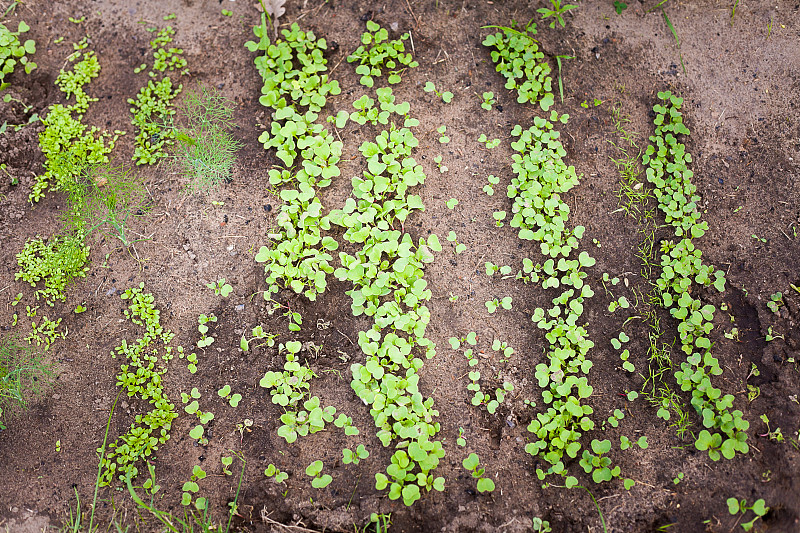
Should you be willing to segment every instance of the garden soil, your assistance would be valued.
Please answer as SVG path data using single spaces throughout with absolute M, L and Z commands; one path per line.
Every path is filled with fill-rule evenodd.
M 800 170 L 800 6 L 797 1 L 739 2 L 710 0 L 657 2 L 632 0 L 618 16 L 611 1 L 585 1 L 565 16 L 566 27 L 539 24 L 537 39 L 554 69 L 555 109 L 571 117 L 560 129 L 568 161 L 583 178 L 566 196 L 572 224 L 587 227 L 583 245 L 597 260 L 588 277 L 596 292 L 584 315 L 592 342 L 591 403 L 598 423 L 618 408 L 627 415 L 618 427 L 588 433 L 585 439 L 647 436 L 648 448 L 612 452 L 612 459 L 636 485 L 626 492 L 620 480 L 596 485 L 575 461 L 567 466 L 598 502 L 583 490 L 543 486 L 534 473 L 539 462 L 524 452 L 528 423 L 543 406 L 533 367 L 543 360 L 546 341 L 529 316 L 552 297 L 535 285 L 485 276 L 483 263 L 518 265 L 524 256 L 539 260 L 537 244 L 519 240 L 513 227 L 496 227 L 491 213 L 511 208 L 504 191 L 511 178 L 511 129 L 516 123 L 526 129 L 542 111 L 516 102 L 481 43 L 492 25 L 526 24 L 546 2 L 463 0 L 288 0 L 280 28 L 294 22 L 328 40 L 327 65 L 343 92 L 329 100 L 324 115 L 347 109 L 365 91 L 346 57 L 357 47 L 367 19 L 381 23 L 394 38 L 405 32 L 418 63 L 393 90 L 419 120 L 417 158 L 428 178 L 418 190 L 427 209 L 410 217 L 403 229 L 416 238 L 438 233 L 445 247 L 424 273 L 432 293 L 429 334 L 439 350 L 420 372 L 422 394 L 434 398 L 447 454 L 436 472 L 447 479 L 445 492 L 427 494 L 410 509 L 375 490 L 374 475 L 387 466 L 392 450 L 380 446 L 369 411 L 350 389 L 350 364 L 364 359 L 355 341 L 369 321 L 350 313 L 349 285 L 334 280 L 315 303 L 282 291 L 278 297 L 304 316 L 301 332 L 289 333 L 286 319 L 263 301 L 264 272 L 253 256 L 268 241 L 281 201 L 269 191 L 267 172 L 278 160 L 257 141 L 270 117 L 259 101 L 261 82 L 245 44 L 260 16 L 251 0 L 29 1 L 17 7 L 10 24 L 24 18 L 37 45 L 35 72 L 13 74 L 11 92 L 33 107 L 0 103 L 0 119 L 19 124 L 64 98 L 53 83 L 76 41 L 88 33 L 103 70 L 85 90 L 96 99 L 83 121 L 101 128 L 128 130 L 111 155 L 129 162 L 134 138 L 128 102 L 148 78 L 133 69 L 151 58 L 147 27 L 172 25 L 191 72 L 180 79 L 187 90 L 199 83 L 215 87 L 235 103 L 236 136 L 242 144 L 231 180 L 208 194 L 184 195 L 185 177 L 169 162 L 134 169 L 146 184 L 155 208 L 132 228 L 145 239 L 126 251 L 110 238 L 93 237 L 89 275 L 69 288 L 67 301 L 37 312 L 62 319 L 67 335 L 47 352 L 59 371 L 54 386 L 27 411 L 15 415 L 0 434 L 0 530 L 31 531 L 63 524 L 80 499 L 82 513 L 91 505 L 104 429 L 118 392 L 115 377 L 121 361 L 109 354 L 122 340 L 134 341 L 142 330 L 124 319 L 121 292 L 144 281 L 176 343 L 190 348 L 198 341 L 197 315 L 215 313 L 214 344 L 200 354 L 197 374 L 189 374 L 184 360 L 173 360 L 165 377 L 165 393 L 180 406 L 180 393 L 199 388 L 202 409 L 216 413 L 203 447 L 188 436 L 193 417 L 182 413 L 153 460 L 160 489 L 154 505 L 180 516 L 181 487 L 197 464 L 210 474 L 199 483 L 216 521 L 226 522 L 228 503 L 235 500 L 243 463 L 235 459 L 230 476 L 222 473 L 220 457 L 240 453 L 245 462 L 232 530 L 255 531 L 361 531 L 371 513 L 391 513 L 391 532 L 532 532 L 534 516 L 546 519 L 555 532 L 602 531 L 599 508 L 609 532 L 731 532 L 742 520 L 727 513 L 726 498 L 764 499 L 771 511 L 755 525 L 763 531 L 800 532 L 800 402 L 800 295 L 790 285 L 800 286 Z M 620 210 L 618 159 L 623 141 L 615 126 L 615 108 L 645 149 L 657 92 L 668 89 L 683 96 L 693 174 L 709 229 L 698 242 L 707 261 L 728 274 L 726 292 L 707 296 L 719 309 L 711 339 L 724 372 L 715 382 L 749 421 L 750 453 L 716 463 L 657 415 L 644 396 L 629 402 L 625 393 L 642 388 L 642 377 L 624 372 L 610 343 L 628 316 L 631 360 L 640 371 L 647 368 L 648 326 L 643 319 L 650 287 L 635 252 L 643 238 L 639 221 Z M 26 199 L 43 162 L 37 139 L 42 127 L 37 123 L 0 139 L 0 322 L 3 332 L 28 334 L 28 318 L 10 302 L 22 291 L 22 305 L 35 305 L 32 288 L 15 279 L 16 257 L 27 239 L 57 233 L 65 199 L 53 192 L 33 208 Z M 336 428 L 288 444 L 276 434 L 281 412 L 258 382 L 265 372 L 283 366 L 276 347 L 240 351 L 239 338 L 259 323 L 283 341 L 303 340 L 303 355 L 317 375 L 311 391 L 352 418 L 361 435 L 349 438 Z M 477 331 L 479 356 L 487 387 L 511 380 L 516 388 L 494 416 L 469 404 L 466 358 L 446 340 Z M 341 207 L 351 191 L 350 179 L 366 168 L 358 148 L 381 130 L 351 123 L 338 133 L 344 145 L 340 176 L 320 197 L 328 209 Z M 96 515 L 104 530 L 114 520 L 141 532 L 159 529 L 119 485 L 99 489 Z M 118 437 L 147 406 L 122 395 L 111 420 L 109 438 Z M 460 462 L 470 452 L 477 452 L 498 489 L 483 495 Z M 304 467 L 319 458 L 334 481 L 325 489 L 312 489 Z M 371 456 L 359 465 L 343 465 L 341 449 L 365 443 Z M 449 105 L 421 89 L 428 80 L 456 95 Z M 215 295 L 205 284 L 225 277 L 235 290 L 227 299 Z M 659 311 L 665 344 L 675 340 L 677 322 Z M 486 300 L 513 297 L 513 309 L 487 314 Z M 270 462 L 290 474 L 285 484 L 277 484 L 262 473 Z M 607 311 L 613 294 L 637 303 L 627 313 Z M 516 349 L 506 363 L 489 347 L 496 337 Z M 215 391 L 227 384 L 244 397 L 235 409 Z M 781 291 L 786 304 L 776 314 L 766 308 L 772 294 Z M 444 238 L 453 229 L 467 250 L 458 255 Z M 494 197 L 481 191 L 491 173 L 501 178 Z M 784 435 L 782 443 L 768 437 L 762 414 Z M 483 91 L 492 91 L 497 101 L 489 112 L 480 107 Z M 490 151 L 476 142 L 481 133 L 502 142 Z M 440 145 L 436 128 L 446 124 L 451 143 Z M 561 56 L 563 99 L 559 98 L 556 56 Z M 624 280 L 603 290 L 602 273 Z M 692 410 L 690 430 L 699 432 L 700 420 Z M 433 159 L 439 154 L 449 171 L 441 173 Z M 669 237 L 669 229 L 658 227 L 655 238 Z M 460 200 L 454 210 L 444 206 L 450 197 Z M 675 366 L 682 360 L 677 347 L 671 351 Z M 760 392 L 748 400 L 748 383 Z M 461 428 L 467 446 L 455 444 Z M 87 313 L 71 312 L 85 302 Z M 24 317 L 12 328 L 14 312 Z

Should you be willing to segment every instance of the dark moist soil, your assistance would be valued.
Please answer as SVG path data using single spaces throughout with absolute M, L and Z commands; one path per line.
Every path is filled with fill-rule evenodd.
M 121 292 L 143 281 L 179 344 L 190 348 L 198 340 L 197 315 L 215 313 L 215 343 L 200 355 L 199 371 L 192 376 L 179 359 L 172 362 L 164 384 L 171 400 L 195 386 L 202 392 L 201 408 L 215 413 L 206 448 L 187 437 L 195 419 L 182 413 L 154 461 L 162 490 L 156 506 L 180 514 L 180 488 L 197 463 L 211 474 L 200 485 L 219 521 L 235 495 L 241 462 L 234 462 L 234 476 L 222 475 L 219 457 L 240 451 L 246 460 L 235 527 L 243 531 L 299 531 L 278 524 L 298 525 L 312 530 L 345 531 L 365 525 L 371 512 L 392 513 L 392 531 L 530 531 L 533 517 L 547 519 L 555 532 L 601 531 L 599 515 L 585 491 L 542 487 L 534 472 L 538 462 L 524 452 L 528 423 L 543 403 L 532 371 L 543 357 L 546 342 L 529 317 L 553 297 L 535 286 L 485 276 L 484 261 L 517 266 L 524 256 L 539 261 L 538 246 L 519 240 L 511 227 L 495 228 L 491 212 L 511 209 L 503 190 L 511 178 L 509 132 L 516 123 L 527 129 L 539 111 L 532 105 L 519 105 L 491 63 L 481 26 L 530 20 L 545 2 L 456 0 L 290 1 L 280 26 L 295 22 L 329 40 L 328 64 L 343 93 L 330 100 L 325 113 L 346 109 L 364 92 L 347 58 L 370 18 L 391 29 L 392 37 L 411 30 L 417 67 L 392 89 L 419 120 L 417 158 L 428 177 L 419 191 L 427 208 L 404 226 L 415 237 L 455 230 L 468 251 L 455 255 L 449 242 L 425 275 L 433 294 L 428 334 L 440 349 L 421 371 L 421 390 L 435 399 L 447 455 L 436 472 L 448 479 L 446 492 L 429 494 L 410 509 L 374 490 L 374 473 L 384 470 L 391 454 L 374 436 L 373 419 L 349 387 L 349 365 L 364 358 L 354 341 L 369 322 L 350 315 L 348 285 L 334 280 L 316 304 L 281 293 L 303 316 L 303 331 L 291 335 L 280 313 L 270 315 L 260 294 L 265 288 L 263 269 L 252 257 L 264 243 L 280 204 L 268 190 L 267 171 L 277 160 L 256 141 L 269 117 L 258 101 L 261 83 L 245 45 L 259 17 L 251 1 L 30 1 L 16 9 L 11 25 L 21 18 L 31 25 L 39 67 L 32 75 L 13 74 L 11 92 L 34 106 L 26 116 L 19 104 L 0 104 L 0 119 L 19 124 L 64 98 L 53 82 L 75 42 L 88 32 L 103 69 L 86 91 L 97 98 L 84 122 L 104 128 L 129 130 L 113 152 L 120 162 L 130 159 L 133 138 L 127 101 L 147 79 L 132 69 L 149 58 L 149 27 L 175 12 L 176 44 L 185 50 L 191 74 L 181 79 L 186 89 L 203 82 L 236 102 L 237 136 L 243 144 L 231 181 L 209 195 L 183 196 L 184 177 L 168 164 L 137 169 L 157 207 L 135 230 L 150 239 L 124 252 L 109 238 L 93 237 L 90 274 L 70 288 L 67 302 L 38 312 L 60 318 L 69 334 L 48 352 L 60 371 L 54 388 L 0 432 L 0 526 L 14 532 L 61 525 L 79 495 L 84 511 L 91 501 L 105 424 L 117 391 L 114 380 L 120 364 L 109 352 L 124 339 L 135 340 L 142 332 L 123 318 Z M 582 246 L 598 259 L 589 276 L 596 293 L 584 315 L 592 340 L 591 401 L 597 423 L 619 408 L 627 414 L 619 427 L 589 433 L 584 439 L 648 436 L 649 448 L 613 452 L 614 462 L 638 485 L 626 492 L 619 481 L 595 486 L 575 461 L 567 467 L 596 497 L 609 531 L 735 531 L 737 518 L 727 514 L 726 498 L 764 499 L 772 509 L 757 527 L 774 532 L 800 530 L 799 395 L 800 295 L 789 284 L 800 285 L 797 227 L 800 210 L 798 95 L 800 91 L 800 6 L 795 2 L 740 2 L 732 21 L 729 2 L 669 2 L 665 10 L 680 39 L 679 48 L 654 0 L 634 1 L 618 16 L 610 1 L 584 2 L 566 16 L 566 28 L 540 26 L 538 38 L 552 65 L 556 55 L 576 56 L 562 61 L 564 100 L 553 107 L 572 116 L 561 130 L 568 161 L 584 177 L 567 196 L 573 224 L 587 227 Z M 604 271 L 625 281 L 610 290 L 633 301 L 650 290 L 635 252 L 642 238 L 637 221 L 619 210 L 613 110 L 618 104 L 645 148 L 657 91 L 669 89 L 684 96 L 693 172 L 709 230 L 698 242 L 707 261 L 728 274 L 727 290 L 720 296 L 705 295 L 717 306 L 714 352 L 725 371 L 715 382 L 750 422 L 750 454 L 715 463 L 679 437 L 643 398 L 629 403 L 623 394 L 641 387 L 642 379 L 624 372 L 610 342 L 626 318 L 648 310 L 644 301 L 629 313 L 608 313 L 609 296 L 599 284 Z M 42 162 L 35 125 L 0 136 L 0 161 L 20 185 L 0 176 L 0 307 L 2 331 L 28 333 L 28 319 L 11 328 L 14 294 L 24 293 L 23 305 L 34 304 L 31 288 L 15 281 L 16 255 L 28 238 L 56 233 L 64 198 L 53 193 L 33 208 L 26 200 Z M 284 359 L 272 347 L 240 352 L 239 337 L 258 323 L 286 340 L 296 339 L 322 347 L 317 356 L 310 347 L 302 353 L 318 375 L 311 392 L 351 417 L 362 434 L 349 438 L 335 428 L 288 444 L 276 434 L 280 412 L 257 382 L 266 371 L 280 368 Z M 447 338 L 477 331 L 485 388 L 509 379 L 516 388 L 495 416 L 469 405 L 466 359 L 448 347 Z M 340 207 L 351 192 L 350 179 L 365 167 L 357 148 L 380 131 L 350 123 L 343 131 L 342 175 L 321 197 L 327 208 Z M 100 489 L 97 513 L 104 527 L 112 518 L 145 531 L 154 529 L 119 486 Z M 479 494 L 460 462 L 471 451 L 477 452 L 498 487 L 492 494 Z M 626 325 L 636 369 L 646 369 L 647 325 L 640 319 Z M 109 437 L 120 435 L 146 406 L 134 400 L 118 404 Z M 303 469 L 319 458 L 334 481 L 326 490 L 312 489 Z M 358 466 L 341 464 L 341 448 L 365 444 L 372 455 Z M 488 348 L 494 338 L 506 340 L 516 351 L 506 364 Z M 512 295 L 515 308 L 487 315 L 485 300 Z M 234 285 L 228 299 L 212 295 L 204 284 L 222 277 Z M 421 90 L 427 80 L 456 94 L 450 105 Z M 262 471 L 271 462 L 290 475 L 284 487 L 266 479 Z M 215 392 L 226 383 L 245 398 L 232 409 Z M 664 343 L 674 340 L 677 323 L 661 312 Z M 762 413 L 785 435 L 783 443 L 768 439 Z M 502 178 L 492 198 L 480 191 L 491 173 Z M 490 112 L 479 108 L 483 91 L 493 91 L 498 102 Z M 480 133 L 504 141 L 491 151 L 476 143 Z M 786 305 L 775 315 L 765 305 L 780 290 Z M 444 123 L 452 142 L 440 145 L 435 129 Z M 746 383 L 760 387 L 760 396 L 748 403 Z M 432 159 L 440 153 L 449 172 L 441 174 Z M 459 428 L 464 428 L 467 447 L 455 446 Z M 250 431 L 236 431 L 245 418 L 254 422 Z M 90 311 L 79 315 L 70 312 L 83 301 Z M 689 413 L 693 431 L 700 431 L 697 414 Z M 448 198 L 460 199 L 454 211 L 444 207 Z M 738 327 L 738 340 L 723 336 Z M 754 363 L 761 375 L 748 377 Z M 67 21 L 85 15 L 83 25 Z

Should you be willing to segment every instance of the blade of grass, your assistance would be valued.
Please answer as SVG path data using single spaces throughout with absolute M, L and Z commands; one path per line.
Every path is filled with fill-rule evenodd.
M 563 86 L 561 73 L 562 67 L 561 59 L 574 59 L 575 56 L 560 55 L 555 57 L 557 61 L 558 70 L 559 74 L 558 79 L 561 102 L 563 103 L 564 98 L 563 95 Z
M 662 13 L 664 18 L 676 41 L 678 47 L 680 48 L 680 41 L 676 31 L 674 27 L 666 13 L 666 11 L 662 9 Z

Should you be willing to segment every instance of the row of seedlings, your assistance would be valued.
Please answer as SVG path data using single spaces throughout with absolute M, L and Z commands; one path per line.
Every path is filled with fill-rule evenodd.
M 710 458 L 716 461 L 722 456 L 731 459 L 738 453 L 748 453 L 747 432 L 749 425 L 740 410 L 731 410 L 735 396 L 724 393 L 712 385 L 711 378 L 723 373 L 719 361 L 711 354 L 712 343 L 708 336 L 713 328 L 714 306 L 705 302 L 698 294 L 701 290 L 712 286 L 719 292 L 724 291 L 725 277 L 723 272 L 703 263 L 701 250 L 695 247 L 694 240 L 703 236 L 709 224 L 701 219 L 697 190 L 691 180 L 693 173 L 687 166 L 693 159 L 677 136 L 691 133 L 683 122 L 681 110 L 683 99 L 667 91 L 657 93 L 661 102 L 653 107 L 655 129 L 643 157 L 648 181 L 653 184 L 659 207 L 674 230 L 675 240 L 661 240 L 661 273 L 656 281 L 664 307 L 679 321 L 678 330 L 681 348 L 687 357 L 675 373 L 675 377 L 682 390 L 692 394 L 691 403 L 701 416 L 704 429 L 699 434 L 695 443 L 699 450 L 708 451 Z
M 583 250 L 574 258 L 584 232 L 582 225 L 570 230 L 567 225 L 570 209 L 561 196 L 579 183 L 575 168 L 564 163 L 566 152 L 553 125 L 567 122 L 569 117 L 552 111 L 549 118 L 535 117 L 533 126 L 525 130 L 517 124 L 511 133 L 516 139 L 511 145 L 514 150 L 512 168 L 515 175 L 507 189 L 507 196 L 513 200 L 511 226 L 517 228 L 520 239 L 538 242 L 541 253 L 546 259 L 543 263 L 525 262 L 517 278 L 541 284 L 543 289 L 561 289 L 550 309 L 536 308 L 531 319 L 542 329 L 549 344 L 545 361 L 536 365 L 535 374 L 547 409 L 537 414 L 527 428 L 533 438 L 525 447 L 526 452 L 545 461 L 549 466 L 545 469 L 537 467 L 535 472 L 541 481 L 551 474 L 565 476 L 567 487 L 578 485 L 577 478 L 567 475 L 565 460 L 578 458 L 582 448 L 579 440 L 584 433 L 595 428 L 592 407 L 584 402 L 594 393 L 586 375 L 594 364 L 586 357 L 593 346 L 586 329 L 580 322 L 586 299 L 594 295 L 583 270 L 594 265 L 596 260 Z M 533 36 L 536 32 L 535 25 L 530 25 L 521 31 L 508 27 L 486 37 L 482 44 L 493 48 L 491 55 L 497 71 L 507 78 L 506 88 L 517 91 L 519 103 L 537 103 L 546 112 L 554 101 L 549 67 Z M 579 463 L 598 483 L 620 476 L 620 467 L 610 468 L 611 460 L 603 455 L 610 450 L 610 441 L 593 440 L 591 450 L 584 449 Z M 633 483 L 626 479 L 626 487 Z
M 442 249 L 436 234 L 417 242 L 403 229 L 406 220 L 416 210 L 425 210 L 420 196 L 409 193 L 411 188 L 424 183 L 426 175 L 411 153 L 420 144 L 410 128 L 418 125 L 418 121 L 409 116 L 409 102 L 397 103 L 390 87 L 376 89 L 377 102 L 365 95 L 354 102 L 355 111 L 348 117 L 360 124 L 389 125 L 373 141 L 365 141 L 359 148 L 368 169 L 352 179 L 353 197 L 347 199 L 344 208 L 330 212 L 331 221 L 345 229 L 343 239 L 359 248 L 352 254 L 339 252 L 341 265 L 334 273 L 338 280 L 351 282 L 354 288 L 346 292 L 352 299 L 351 309 L 355 316 L 365 315 L 375 321 L 370 329 L 359 332 L 358 343 L 366 358 L 365 362 L 352 364 L 352 389 L 368 407 L 378 429 L 377 436 L 385 448 L 392 445 L 396 448 L 384 473 L 376 473 L 376 490 L 388 490 L 388 497 L 411 506 L 424 492 L 444 490 L 445 479 L 432 473 L 445 454 L 441 441 L 434 439 L 440 428 L 432 398 L 425 398 L 419 388 L 419 372 L 423 365 L 423 357 L 430 359 L 435 355 L 435 344 L 424 335 L 431 316 L 426 303 L 432 296 L 424 277 L 424 265 L 434 261 L 433 253 Z M 372 87 L 383 68 L 416 67 L 410 53 L 405 55 L 403 43 L 408 34 L 395 41 L 387 41 L 386 31 L 374 23 L 369 23 L 362 39 L 361 56 L 348 58 L 361 61 L 362 84 Z M 389 72 L 389 83 L 399 83 L 401 71 Z M 337 126 L 344 126 L 347 112 L 339 112 Z M 364 70 L 363 64 L 371 64 L 370 70 Z M 396 126 L 395 119 L 402 120 L 402 126 Z
M 272 111 L 271 127 L 259 137 L 265 149 L 275 148 L 277 156 L 286 167 L 269 170 L 269 180 L 272 187 L 287 186 L 279 193 L 283 204 L 277 218 L 278 230 L 268 236 L 274 241 L 272 246 L 261 246 L 255 261 L 264 263 L 268 288 L 264 294 L 265 299 L 273 301 L 277 308 L 284 307 L 271 299 L 280 290 L 279 283 L 312 301 L 327 288 L 326 276 L 333 272 L 331 251 L 338 249 L 337 241 L 329 236 L 322 236 L 321 231 L 330 229 L 330 221 L 317 194 L 317 189 L 329 186 L 332 179 L 340 174 L 338 166 L 343 147 L 317 119 L 329 96 L 341 93 L 338 82 L 327 79 L 327 62 L 322 53 L 328 48 L 325 39 L 316 37 L 312 31 L 301 31 L 296 23 L 282 32 L 283 39 L 269 43 L 267 19 L 262 16 L 262 24 L 253 28 L 260 40 L 245 43 L 249 51 L 263 51 L 254 61 L 263 81 L 260 103 Z M 289 330 L 298 331 L 302 320 L 301 314 L 288 310 Z

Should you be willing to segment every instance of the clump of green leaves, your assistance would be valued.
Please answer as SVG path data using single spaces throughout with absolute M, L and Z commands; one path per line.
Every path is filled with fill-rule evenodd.
M 181 83 L 175 86 L 169 75 L 163 75 L 167 71 L 185 71 L 187 63 L 183 56 L 183 50 L 169 45 L 173 42 L 175 31 L 170 25 L 158 30 L 155 37 L 150 43 L 153 54 L 153 65 L 148 73 L 149 79 L 147 84 L 140 90 L 135 99 L 128 99 L 133 116 L 132 123 L 137 129 L 133 159 L 137 165 L 155 163 L 167 155 L 166 149 L 174 143 L 175 131 L 172 124 L 175 111 L 172 102 L 182 89 Z M 141 71 L 144 67 L 138 67 L 137 72 Z
M 462 461 L 462 466 L 467 470 L 471 472 L 471 476 L 478 479 L 477 488 L 479 492 L 493 492 L 495 488 L 495 485 L 492 479 L 484 476 L 485 472 L 485 468 L 481 466 L 479 456 L 475 453 L 470 453 L 469 456 Z
M 0 336 L 0 429 L 5 429 L 4 423 L 12 415 L 27 408 L 30 403 L 36 399 L 49 388 L 55 377 L 55 368 L 53 364 L 46 361 L 42 353 L 13 335 Z
M 117 131 L 112 135 L 93 126 L 89 129 L 82 121 L 83 115 L 88 111 L 90 103 L 98 99 L 90 97 L 82 88 L 100 74 L 100 65 L 96 55 L 91 51 L 77 51 L 68 57 L 67 62 L 73 65 L 71 70 L 61 70 L 55 83 L 67 98 L 76 97 L 73 105 L 52 104 L 42 122 L 45 128 L 39 135 L 40 148 L 45 158 L 44 166 L 45 173 L 36 177 L 29 200 L 36 203 L 43 198 L 48 187 L 52 191 L 69 191 L 81 175 L 91 168 L 108 163 L 108 155 L 114 147 L 119 136 L 125 132 Z
M 702 253 L 694 244 L 694 240 L 702 237 L 709 225 L 701 220 L 700 199 L 691 180 L 693 174 L 687 165 L 693 160 L 677 136 L 690 134 L 680 110 L 684 100 L 668 91 L 658 92 L 661 103 L 655 104 L 654 135 L 650 136 L 651 144 L 643 155 L 647 178 L 653 185 L 660 209 L 665 213 L 667 223 L 672 226 L 677 240 L 661 240 L 661 274 L 655 283 L 661 294 L 661 302 L 679 322 L 678 329 L 680 346 L 687 358 L 674 374 L 683 391 L 691 391 L 692 397 L 691 404 L 702 417 L 704 429 L 698 434 L 695 445 L 699 450 L 708 451 L 711 460 L 718 460 L 722 456 L 732 460 L 736 453 L 747 453 L 749 447 L 746 442 L 749 425 L 740 410 L 731 410 L 735 398 L 712 385 L 711 378 L 722 374 L 722 367 L 711 352 L 712 343 L 708 336 L 713 328 L 714 306 L 703 302 L 692 287 L 698 285 L 724 291 L 725 277 L 723 272 L 703 264 Z
M 206 286 L 214 291 L 215 295 L 220 295 L 224 298 L 227 298 L 233 290 L 233 287 L 227 283 L 225 278 L 221 278 L 217 281 L 206 284 Z
M 19 41 L 19 36 L 27 31 L 31 28 L 23 21 L 19 21 L 17 32 L 10 31 L 4 24 L 0 24 L 0 92 L 11 85 L 5 81 L 6 76 L 10 76 L 14 71 L 17 64 L 22 64 L 27 75 L 38 66 L 27 56 L 32 55 L 36 52 L 35 40 L 28 39 L 23 42 Z
M 374 84 L 374 79 L 381 76 L 384 69 L 388 71 L 388 82 L 395 85 L 401 81 L 401 75 L 406 68 L 414 68 L 418 66 L 417 62 L 413 60 L 411 53 L 406 53 L 404 41 L 409 39 L 410 33 L 402 34 L 399 39 L 389 41 L 388 31 L 372 20 L 366 22 L 367 31 L 362 34 L 361 41 L 362 45 L 352 54 L 346 58 L 348 62 L 359 62 L 355 72 L 361 76 L 360 83 L 371 88 Z
M 555 103 L 552 87 L 551 69 L 533 36 L 536 34 L 536 25 L 532 23 L 521 31 L 513 28 L 497 27 L 501 31 L 488 35 L 482 45 L 496 49 L 491 52 L 492 61 L 496 64 L 496 71 L 502 74 L 507 80 L 505 85 L 506 89 L 518 91 L 518 103 L 538 103 L 545 112 Z M 484 94 L 484 104 L 488 103 Z
M 741 525 L 742 529 L 747 532 L 752 530 L 756 521 L 766 515 L 770 508 L 765 505 L 765 501 L 762 499 L 757 499 L 752 506 L 748 506 L 746 499 L 738 500 L 732 497 L 726 500 L 729 514 L 733 515 L 742 514 L 741 520 L 748 511 L 752 511 L 756 516 L 748 522 L 743 522 Z
M 36 290 L 35 295 L 37 300 L 42 298 L 50 305 L 56 300 L 66 301 L 66 289 L 68 285 L 78 278 L 84 278 L 89 269 L 86 265 L 89 254 L 89 247 L 85 245 L 83 239 L 79 236 L 66 235 L 53 237 L 47 240 L 39 238 L 32 239 L 26 242 L 21 252 L 16 256 L 18 265 L 20 269 L 15 275 L 15 279 L 30 283 L 35 288 L 40 281 L 44 281 L 44 287 Z
M 109 485 L 117 475 L 122 480 L 135 477 L 138 471 L 136 463 L 149 457 L 170 438 L 171 423 L 178 415 L 175 405 L 170 402 L 163 388 L 163 377 L 167 370 L 166 363 L 173 358 L 174 349 L 170 344 L 175 334 L 160 324 L 160 311 L 155 307 L 153 294 L 143 292 L 144 282 L 137 287 L 128 289 L 120 297 L 130 303 L 124 313 L 126 318 L 135 324 L 144 327 L 145 331 L 141 338 L 130 344 L 124 340 L 112 353 L 113 357 L 124 356 L 125 360 L 117 377 L 117 384 L 129 398 L 138 398 L 153 407 L 149 412 L 137 415 L 128 432 L 109 445 L 107 451 L 100 464 L 102 472 L 99 481 L 101 486 Z M 163 346 L 164 352 L 159 359 L 159 343 Z

